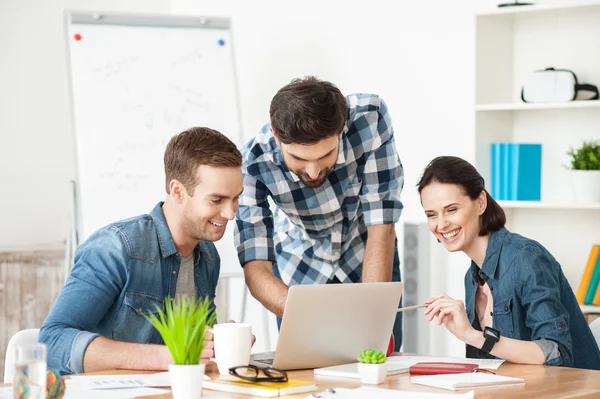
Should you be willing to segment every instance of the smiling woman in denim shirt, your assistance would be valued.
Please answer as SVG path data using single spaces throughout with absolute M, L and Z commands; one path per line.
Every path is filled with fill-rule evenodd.
M 575 296 L 556 259 L 538 242 L 508 231 L 505 227 L 506 218 L 503 210 L 484 188 L 484 180 L 473 166 L 462 158 L 443 156 L 434 159 L 427 167 L 418 185 L 422 205 L 428 220 L 429 229 L 450 252 L 463 251 L 471 260 L 471 265 L 465 276 L 465 302 L 443 295 L 430 299 L 425 313 L 431 322 L 435 318 L 459 339 L 467 344 L 467 357 L 501 358 L 514 363 L 555 365 L 600 370 L 600 354 L 598 346 L 580 309 Z

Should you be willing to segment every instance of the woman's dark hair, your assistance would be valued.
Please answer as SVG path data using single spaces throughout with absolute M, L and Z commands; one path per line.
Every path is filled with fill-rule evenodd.
M 295 79 L 279 90 L 271 101 L 270 110 L 271 126 L 275 134 L 283 144 L 313 144 L 326 138 L 339 135 L 346 124 L 348 109 L 346 100 L 338 88 L 330 82 L 323 81 L 311 76 L 301 79 Z
M 485 211 L 480 217 L 480 230 L 479 235 L 483 236 L 502 228 L 506 222 L 505 212 L 500 206 L 485 189 L 484 180 L 475 167 L 468 162 L 458 157 L 450 156 L 441 156 L 432 160 L 426 168 L 417 186 L 420 195 L 422 190 L 430 184 L 436 182 L 446 184 L 453 184 L 461 186 L 465 193 L 473 200 L 477 199 L 483 190 L 485 191 L 487 199 L 487 206 Z

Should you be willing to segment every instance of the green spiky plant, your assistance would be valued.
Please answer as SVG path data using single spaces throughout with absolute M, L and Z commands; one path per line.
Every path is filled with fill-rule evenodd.
M 196 300 L 185 295 L 173 300 L 166 298 L 165 303 L 165 312 L 156 305 L 158 317 L 154 314 L 149 312 L 143 315 L 158 331 L 171 354 L 175 365 L 195 365 L 199 364 L 204 346 L 204 337 L 206 329 L 216 323 L 216 313 L 213 309 L 212 303 L 208 297 Z
M 571 148 L 567 153 L 571 158 L 570 162 L 572 170 L 600 170 L 600 141 L 591 141 L 589 142 L 584 142 L 580 148 L 576 149 Z
M 362 363 L 375 364 L 380 364 L 386 362 L 386 355 L 382 351 L 378 350 L 365 350 L 357 357 L 358 361 Z

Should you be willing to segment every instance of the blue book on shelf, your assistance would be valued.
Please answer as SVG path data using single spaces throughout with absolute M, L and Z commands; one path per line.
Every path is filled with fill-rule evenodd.
M 492 171 L 491 176 L 491 196 L 498 200 L 541 200 L 541 144 L 501 143 L 492 143 L 491 148 Z
M 510 144 L 511 154 L 509 158 L 511 162 L 509 180 L 511 185 L 509 189 L 509 199 L 524 201 L 529 200 L 538 202 L 541 198 L 541 144 Z
M 500 167 L 500 160 L 502 157 L 504 147 L 503 147 L 502 143 L 492 143 L 491 148 L 491 193 L 492 197 L 498 200 L 502 200 L 500 179 L 501 178 Z
M 596 261 L 593 273 L 588 286 L 584 300 L 584 304 L 592 304 L 597 290 L 600 283 L 600 255 Z

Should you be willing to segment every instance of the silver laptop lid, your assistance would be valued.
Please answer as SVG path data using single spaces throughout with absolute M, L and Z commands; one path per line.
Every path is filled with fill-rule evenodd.
M 294 369 L 314 368 L 354 362 L 363 349 L 378 349 L 384 352 L 387 350 L 403 288 L 402 282 L 384 283 L 330 284 L 296 285 L 289 289 L 274 360 L 273 367 L 289 370 Z

